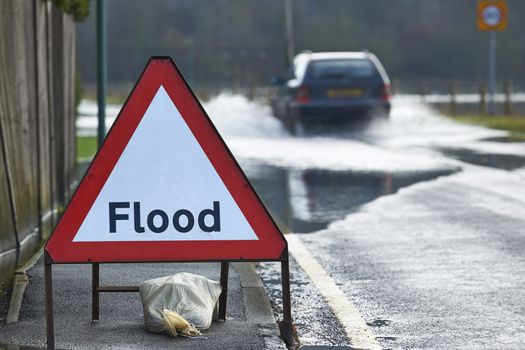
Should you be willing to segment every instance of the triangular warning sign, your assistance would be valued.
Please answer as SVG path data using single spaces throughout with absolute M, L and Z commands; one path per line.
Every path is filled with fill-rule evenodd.
M 286 241 L 261 202 L 217 131 L 178 70 L 171 58 L 152 58 L 114 123 L 103 144 L 87 171 L 45 248 L 53 263 L 102 262 L 208 261 L 229 260 L 279 260 L 286 248 Z

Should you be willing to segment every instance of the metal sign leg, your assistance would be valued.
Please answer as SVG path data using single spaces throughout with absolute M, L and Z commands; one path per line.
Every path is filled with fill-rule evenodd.
M 293 322 L 291 314 L 291 304 L 290 285 L 289 262 L 287 258 L 281 262 L 282 280 L 283 315 L 283 320 L 278 323 L 281 335 L 284 341 L 288 348 L 294 347 L 294 329 Z
M 99 267 L 99 263 L 93 263 L 92 266 L 92 321 L 96 321 L 99 320 Z
M 219 298 L 219 308 L 218 319 L 225 321 L 226 319 L 227 292 L 228 286 L 228 278 L 229 266 L 229 262 L 221 262 L 221 269 L 220 282 L 222 289 L 221 294 Z
M 47 262 L 45 264 L 45 291 L 46 319 L 47 341 L 47 350 L 55 350 L 54 328 L 53 303 L 52 272 L 52 264 Z

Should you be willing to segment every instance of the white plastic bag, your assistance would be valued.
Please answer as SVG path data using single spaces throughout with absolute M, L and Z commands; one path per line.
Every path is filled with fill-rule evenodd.
M 220 283 L 195 274 L 185 273 L 179 273 L 174 275 L 145 281 L 141 283 L 139 287 L 144 313 L 144 318 L 145 326 L 148 331 L 159 333 L 167 331 L 164 322 L 163 311 L 168 310 L 173 311 L 195 326 L 198 330 L 202 331 L 206 330 L 210 327 L 212 320 L 214 308 L 221 293 L 221 287 Z

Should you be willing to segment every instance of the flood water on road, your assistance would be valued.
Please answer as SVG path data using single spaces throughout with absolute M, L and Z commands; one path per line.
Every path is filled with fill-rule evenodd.
M 507 170 L 516 170 L 525 167 L 525 157 L 511 154 L 503 154 L 478 152 L 466 149 L 458 149 L 450 148 L 452 149 L 443 148 L 441 151 L 446 155 L 464 162 L 477 165 Z
M 259 163 L 252 163 L 243 167 L 255 189 L 278 223 L 285 232 L 306 233 L 318 231 L 327 227 L 329 223 L 342 219 L 347 215 L 358 210 L 363 205 L 381 196 L 396 193 L 399 189 L 418 182 L 431 180 L 440 176 L 451 174 L 454 170 L 430 170 L 426 172 L 401 172 L 397 173 L 379 172 L 332 171 L 324 169 L 310 169 L 304 170 L 290 169 Z

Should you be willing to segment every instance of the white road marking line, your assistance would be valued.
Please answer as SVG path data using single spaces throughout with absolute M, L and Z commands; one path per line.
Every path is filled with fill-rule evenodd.
M 375 350 L 381 348 L 373 332 L 368 326 L 353 303 L 349 300 L 335 282 L 311 254 L 296 235 L 292 234 L 286 234 L 289 250 L 299 265 L 307 274 L 314 283 L 328 304 L 343 327 L 353 347 Z

